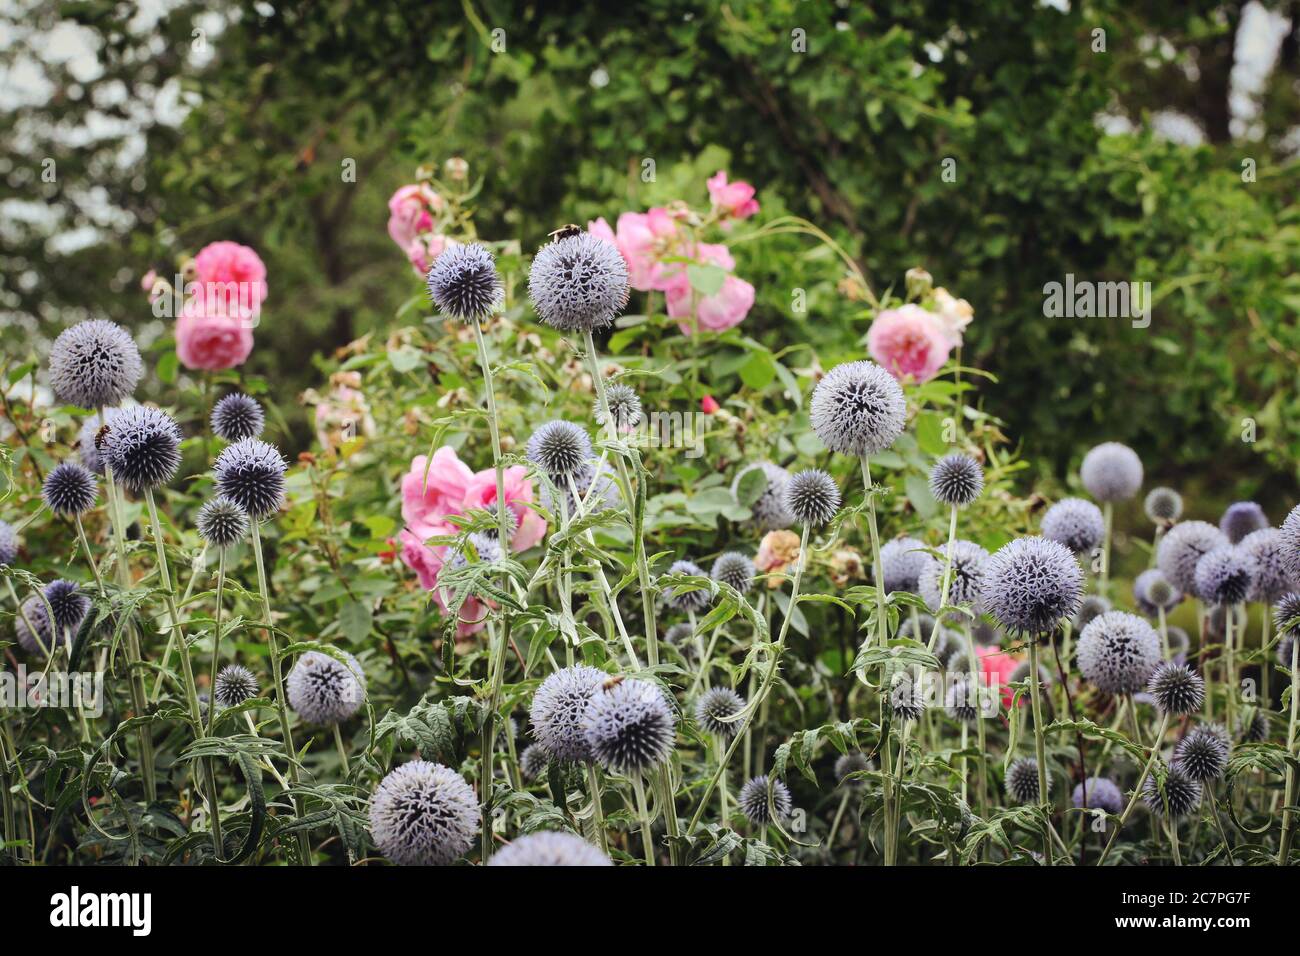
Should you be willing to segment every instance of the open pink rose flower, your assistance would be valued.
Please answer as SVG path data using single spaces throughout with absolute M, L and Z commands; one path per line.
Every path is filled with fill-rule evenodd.
M 726 275 L 718 292 L 703 296 L 692 287 L 684 267 L 679 267 L 665 288 L 668 315 L 679 320 L 679 329 L 686 335 L 693 334 L 696 328 L 712 331 L 723 331 L 740 323 L 754 304 L 755 290 L 751 284 L 732 275 Z M 692 249 L 697 262 L 715 265 L 729 272 L 735 268 L 734 260 L 724 245 L 700 243 Z M 696 321 L 693 326 L 690 320 L 693 315 Z
M 434 453 L 431 463 L 427 456 L 421 455 L 414 458 L 408 471 L 401 479 L 402 515 L 408 528 L 423 540 L 436 534 L 451 533 L 445 519 L 449 516 L 462 513 L 467 491 L 475 475 L 470 468 L 460 461 L 454 449 L 444 445 Z
M 673 268 L 661 260 L 675 254 L 674 249 L 682 240 L 677 222 L 667 209 L 656 207 L 643 214 L 631 212 L 622 213 L 618 218 L 616 244 L 628 264 L 630 287 L 640 291 L 662 291 L 670 279 Z
M 266 267 L 254 249 L 231 241 L 218 241 L 205 246 L 194 258 L 196 281 L 203 286 L 202 295 L 209 312 L 219 309 L 230 314 L 248 313 L 254 316 L 259 315 L 261 304 L 267 299 Z
M 448 609 L 446 596 L 438 586 L 438 577 L 444 564 L 447 546 L 431 546 L 424 544 L 420 537 L 408 529 L 403 529 L 399 537 L 401 547 L 400 558 L 405 565 L 416 573 L 422 588 L 430 592 L 436 604 L 446 613 Z M 488 608 L 478 599 L 470 595 L 461 606 L 456 629 L 457 640 L 465 639 L 485 628 Z M 435 533 L 444 534 L 455 533 L 451 525 Z
M 218 371 L 237 367 L 247 360 L 254 343 L 252 322 L 246 315 L 208 309 L 199 298 L 187 300 L 175 327 L 176 349 L 179 360 L 188 369 L 195 370 Z
M 899 380 L 910 378 L 918 382 L 924 382 L 934 377 L 948 359 L 952 345 L 933 315 L 916 304 L 906 304 L 897 309 L 883 311 L 875 318 L 868 332 L 868 348 L 873 359 Z
M 743 180 L 729 183 L 726 172 L 720 170 L 714 176 L 709 178 L 706 183 L 711 201 L 714 207 L 724 215 L 736 219 L 744 219 L 756 214 L 760 208 L 758 202 L 754 199 L 755 191 L 753 186 Z
M 511 466 L 504 471 L 504 486 L 507 507 L 513 512 L 518 520 L 518 527 L 510 542 L 513 551 L 523 551 L 535 546 L 544 538 L 547 522 L 529 506 L 534 501 L 532 483 L 527 477 L 527 469 L 522 466 Z M 495 469 L 488 468 L 475 474 L 466 489 L 462 504 L 464 510 L 481 509 L 495 513 L 497 506 L 497 493 Z

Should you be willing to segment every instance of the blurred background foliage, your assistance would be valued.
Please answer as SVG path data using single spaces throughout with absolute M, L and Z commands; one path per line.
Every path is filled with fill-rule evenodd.
M 156 355 L 171 351 L 168 329 L 152 316 L 138 280 L 151 267 L 168 276 L 180 259 L 216 238 L 253 245 L 267 262 L 272 292 L 246 373 L 268 380 L 300 448 L 312 430 L 294 396 L 323 382 L 326 356 L 360 335 L 392 327 L 394 314 L 421 285 L 385 232 L 387 198 L 422 165 L 461 155 L 481 185 L 472 210 L 480 236 L 536 247 L 555 227 L 679 198 L 702 202 L 705 178 L 721 167 L 759 187 L 760 223 L 790 212 L 823 226 L 854 258 L 879 294 L 919 263 L 977 310 L 964 358 L 999 377 L 980 384 L 979 404 L 1002 420 L 1039 476 L 1061 479 L 1096 440 L 1120 439 L 1141 450 L 1150 478 L 1221 499 L 1256 496 L 1280 519 L 1300 461 L 1300 396 L 1296 392 L 1300 297 L 1298 2 L 1235 3 L 1104 0 L 1046 5 L 1025 0 L 713 3 L 656 0 L 626 7 L 558 2 L 283 2 L 231 3 L 16 2 L 0 14 L 7 105 L 0 123 L 0 311 L 7 369 L 19 368 L 68 322 L 100 315 L 128 325 Z M 843 265 L 807 237 L 783 236 L 736 248 L 737 271 L 758 288 L 757 304 L 740 330 L 774 349 L 810 343 L 824 366 L 860 353 L 871 313 L 842 287 Z M 1122 319 L 1045 319 L 1042 287 L 1070 273 L 1080 279 L 1151 281 L 1156 299 L 1151 327 L 1138 330 Z M 1243 22 L 1254 17 L 1280 37 L 1248 90 Z M 736 372 L 715 364 L 699 391 L 725 395 L 737 388 Z M 794 289 L 806 290 L 808 313 L 793 310 Z M 1243 441 L 1244 418 L 1256 421 L 1255 442 Z M 655 181 L 643 182 L 644 160 L 654 159 Z

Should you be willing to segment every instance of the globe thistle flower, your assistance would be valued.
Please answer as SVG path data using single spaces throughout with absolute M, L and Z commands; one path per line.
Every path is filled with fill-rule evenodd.
M 1219 524 L 1220 529 L 1232 545 L 1239 544 L 1248 534 L 1269 527 L 1269 521 L 1260 505 L 1254 502 L 1244 501 L 1230 504 L 1221 517 Z
M 973 458 L 964 454 L 954 453 L 938 459 L 931 468 L 929 479 L 930 490 L 937 501 L 946 505 L 959 507 L 968 505 L 978 498 L 984 488 L 984 475 L 980 464 Z
M 665 639 L 668 643 L 678 646 L 689 645 L 694 635 L 694 631 L 689 623 L 683 622 L 674 625 L 668 629 L 665 635 Z
M 1288 622 L 1300 618 L 1300 593 L 1291 592 L 1282 596 L 1274 605 L 1272 611 L 1274 626 L 1283 634 L 1276 651 L 1278 665 L 1289 669 L 1291 665 L 1292 648 L 1296 639 L 1300 637 L 1300 623 L 1288 626 Z
M 242 393 L 235 392 L 227 395 L 218 401 L 212 411 L 210 422 L 213 432 L 218 436 L 230 442 L 259 437 L 265 425 L 265 417 L 262 407 L 257 401 Z
M 539 318 L 546 324 L 560 331 L 592 332 L 610 325 L 627 304 L 629 294 L 627 264 L 615 245 L 584 231 L 565 235 L 543 246 L 534 257 L 529 274 L 529 294 Z
M 775 820 L 783 822 L 788 818 L 793 808 L 792 798 L 788 787 L 780 780 L 771 781 L 772 791 L 770 806 L 768 793 L 769 779 L 765 774 L 752 778 L 743 785 L 738 798 L 740 808 L 747 819 L 755 826 L 765 826 Z
M 520 866 L 535 867 L 540 866 L 601 867 L 613 865 L 608 856 L 572 832 L 542 831 L 519 837 L 505 847 L 497 851 L 488 861 L 487 866 Z
M 701 612 L 710 605 L 712 598 L 708 589 L 689 589 L 684 585 L 669 589 L 665 597 L 666 603 L 674 610 L 680 613 Z M 668 569 L 668 575 L 682 575 L 704 577 L 709 577 L 697 564 L 688 560 L 677 560 Z
M 1218 528 L 1204 521 L 1187 521 L 1176 525 L 1163 537 L 1157 549 L 1156 564 L 1170 582 L 1183 593 L 1199 597 L 1196 587 L 1196 571 L 1199 561 L 1206 553 L 1228 544 L 1227 539 Z
M 751 558 L 739 552 L 730 551 L 722 554 L 716 559 L 710 573 L 713 580 L 727 584 L 742 595 L 748 593 L 752 588 L 757 571 Z
M 562 479 L 571 474 L 575 474 L 587 464 L 592 455 L 590 439 L 586 431 L 576 424 L 561 420 L 553 420 L 542 425 L 532 434 L 527 444 L 526 456 L 538 469 L 554 479 Z
M 1037 759 L 1028 757 L 1021 757 L 1012 762 L 1007 771 L 1005 779 L 1005 789 L 1009 798 L 1021 803 L 1036 803 L 1040 801 Z M 1047 789 L 1050 794 L 1053 782 L 1050 770 L 1046 772 Z
M 1264 603 L 1273 603 L 1294 587 L 1296 583 L 1289 570 L 1287 548 L 1281 532 L 1274 528 L 1263 528 L 1250 533 L 1240 541 L 1239 549 L 1254 562 L 1256 572 L 1248 600 Z
M 538 743 L 534 743 L 527 746 L 520 755 L 520 771 L 524 779 L 528 781 L 533 781 L 538 779 L 546 773 L 551 758 L 545 747 Z
M 1175 746 L 1173 757 L 1177 767 L 1191 779 L 1203 782 L 1220 778 L 1225 771 L 1229 755 L 1230 741 L 1225 730 L 1220 727 L 1198 726 L 1189 731 Z
M 55 634 L 74 636 L 92 606 L 89 598 L 82 592 L 79 584 L 70 580 L 60 579 L 47 584 L 43 590 L 44 598 L 51 616 Z
M 1158 568 L 1151 568 L 1140 573 L 1135 579 L 1133 585 L 1133 593 L 1134 601 L 1140 611 L 1148 617 L 1156 617 L 1162 607 L 1167 611 L 1178 604 L 1183 598 L 1181 591 L 1172 584 Z
M 792 475 L 785 487 L 785 506 L 798 523 L 811 527 L 823 525 L 829 522 L 839 510 L 841 503 L 840 492 L 833 479 L 826 472 L 816 469 L 808 469 Z
M 1198 562 L 1195 575 L 1196 592 L 1205 600 L 1221 605 L 1230 605 L 1245 601 L 1252 589 L 1256 571 L 1255 565 L 1251 558 L 1240 549 L 1230 545 L 1225 545 L 1206 553 Z
M 950 717 L 965 723 L 972 723 L 980 717 L 981 711 L 977 685 L 963 677 L 952 680 L 945 695 L 945 711 Z
M 698 700 L 695 710 L 695 718 L 698 725 L 707 732 L 728 741 L 743 729 L 744 721 L 732 719 L 743 711 L 745 704 L 744 699 L 730 688 L 720 687 L 710 687 Z
M 226 498 L 218 497 L 206 501 L 200 509 L 196 517 L 196 527 L 201 538 L 209 545 L 222 549 L 231 547 L 243 538 L 248 530 L 248 518 L 243 508 Z
M 118 480 L 134 493 L 158 487 L 170 481 L 178 469 L 181 461 L 180 444 L 183 436 L 180 428 L 170 416 L 158 409 L 140 406 L 119 409 L 112 419 L 100 452 Z
M 1251 713 L 1243 716 L 1238 723 L 1238 738 L 1242 743 L 1262 742 L 1268 738 L 1269 730 L 1268 716 L 1262 709 L 1256 709 Z
M 490 316 L 501 305 L 504 296 L 503 287 L 492 253 L 479 243 L 450 245 L 435 259 L 426 279 L 430 299 L 442 315 L 466 322 L 480 321 Z
M 569 478 L 550 476 L 552 480 L 541 484 L 540 500 L 543 507 L 554 515 L 576 515 L 583 500 L 587 501 L 588 512 L 620 507 L 622 496 L 608 464 L 601 464 L 598 470 L 593 463 L 585 463 Z M 555 484 L 555 493 L 551 488 L 551 484 Z
M 1149 520 L 1160 526 L 1167 526 L 1175 522 L 1181 517 L 1183 510 L 1183 501 L 1181 495 L 1176 491 L 1170 488 L 1161 486 L 1152 489 L 1147 495 L 1144 501 L 1144 511 Z
M 258 681 L 251 671 L 239 664 L 228 664 L 219 671 L 213 685 L 213 694 L 218 704 L 224 707 L 233 707 L 258 696 L 259 691 Z
M 82 465 L 96 475 L 103 475 L 105 463 L 103 451 L 107 438 L 107 433 L 100 435 L 106 422 L 110 428 L 117 409 L 106 409 L 102 418 L 97 414 L 87 417 L 83 422 L 77 442 L 78 453 Z
M 1165 817 L 1167 808 L 1169 818 L 1179 818 L 1192 814 L 1200 804 L 1202 792 L 1202 786 L 1200 782 L 1189 777 L 1177 767 L 1170 767 L 1164 782 L 1163 793 L 1154 775 L 1147 777 L 1143 787 L 1143 799 L 1152 813 L 1159 817 Z
M 535 692 L 530 714 L 536 738 L 550 756 L 560 760 L 577 762 L 591 759 L 591 748 L 587 741 L 583 725 L 583 718 L 589 701 L 609 676 L 605 672 L 586 665 L 578 665 L 558 670 L 546 678 Z
M 30 655 L 44 655 L 52 652 L 56 644 L 67 643 L 70 635 L 60 632 L 57 636 L 51 627 L 49 616 L 41 596 L 33 595 L 23 602 L 20 613 L 16 616 L 14 622 L 15 636 L 22 649 Z
M 340 651 L 346 662 L 342 662 L 329 655 L 315 651 L 308 651 L 299 658 L 286 680 L 287 694 L 290 707 L 308 723 L 323 725 L 340 723 L 354 714 L 366 699 L 366 681 L 363 669 L 354 656 L 345 651 Z
M 592 695 L 582 719 L 583 732 L 594 759 L 608 770 L 626 774 L 648 772 L 663 762 L 673 748 L 676 731 L 676 716 L 659 687 L 650 682 L 634 679 L 625 679 L 611 686 L 608 681 L 599 686 Z
M 370 830 L 379 851 L 396 865 L 448 865 L 470 849 L 479 830 L 479 807 L 474 791 L 460 774 L 443 765 L 416 759 L 394 769 L 380 783 L 372 796 L 370 810 Z
M 951 567 L 947 600 L 950 605 L 971 604 L 978 611 L 990 555 L 984 548 L 972 542 L 959 539 L 953 543 Z M 918 579 L 918 592 L 931 610 L 939 612 L 945 562 L 926 553 L 924 565 Z
M 628 431 L 636 427 L 642 419 L 643 411 L 641 401 L 636 391 L 629 386 L 621 383 L 613 383 L 606 388 L 606 401 L 616 429 L 620 431 Z M 593 403 L 593 416 L 598 425 L 608 425 L 598 399 Z
M 1082 593 L 1083 574 L 1073 554 L 1059 543 L 1036 537 L 1015 539 L 994 553 L 985 565 L 983 577 L 982 604 L 1007 631 L 1024 634 L 1044 634 L 1055 629 L 1060 620 L 1071 615 L 1077 610 Z
M 103 320 L 91 320 L 76 324 L 61 333 L 52 345 L 49 361 L 49 382 L 58 401 L 88 409 L 116 405 L 133 393 L 144 371 L 139 351 L 129 332 L 117 324 Z
M 906 403 L 902 389 L 894 378 L 884 369 L 872 362 L 863 360 L 845 363 L 832 368 L 814 388 L 809 410 L 812 427 L 830 451 L 857 457 L 874 454 L 891 446 L 902 432 L 906 417 Z
M 82 466 L 72 462 L 62 462 L 47 474 L 43 486 L 43 498 L 50 511 L 57 515 L 74 516 L 82 514 L 94 507 L 97 499 L 97 483 L 94 474 Z
M 1083 629 L 1097 617 L 1112 610 L 1111 602 L 1100 595 L 1085 595 L 1081 600 L 1079 607 L 1072 619 L 1072 625 L 1076 633 L 1081 633 Z
M 895 675 L 891 683 L 889 704 L 894 717 L 901 721 L 915 721 L 920 719 L 924 712 L 925 704 L 910 675 L 901 673 Z
M 1103 692 L 1111 694 L 1126 694 L 1136 692 L 1146 685 L 1161 658 L 1161 644 L 1159 636 L 1147 621 L 1133 614 L 1120 611 L 1111 611 L 1097 617 L 1082 631 L 1077 647 L 1077 660 L 1082 676 Z
M 1102 542 L 1104 535 L 1104 519 L 1101 511 L 1094 503 L 1078 498 L 1067 498 L 1051 506 L 1044 515 L 1041 524 L 1041 531 L 1044 538 L 1061 544 L 1076 554 L 1089 553 Z
M 1085 456 L 1081 464 L 1080 475 L 1085 488 L 1097 501 L 1110 502 L 1130 499 L 1139 491 L 1143 480 L 1143 466 L 1134 449 L 1116 442 L 1106 442 L 1092 448 Z
M 1287 548 L 1287 562 L 1289 570 L 1293 578 L 1300 581 L 1300 505 L 1297 505 L 1288 515 L 1281 526 L 1280 530 Z
M 1124 800 L 1120 788 L 1109 778 L 1093 776 L 1075 786 L 1071 796 L 1072 805 L 1077 809 L 1099 809 L 1111 815 L 1120 815 L 1124 807 Z
M 215 466 L 217 492 L 243 509 L 253 519 L 264 518 L 279 509 L 284 500 L 286 462 L 276 447 L 257 439 L 243 439 L 226 447 L 218 456 Z
M 891 539 L 881 547 L 880 558 L 885 593 L 899 592 L 918 593 L 919 581 L 921 574 L 932 560 L 921 541 L 910 537 Z
M 8 522 L 0 521 L 0 567 L 11 566 L 17 558 L 18 550 L 18 542 L 15 530 Z
M 732 493 L 737 494 L 742 477 L 748 472 L 756 468 L 762 471 L 768 481 L 760 495 L 750 506 L 754 526 L 761 531 L 784 530 L 796 522 L 785 503 L 785 488 L 790 476 L 787 470 L 769 461 L 764 461 L 744 468 L 738 472 L 732 486 Z
M 842 783 L 854 788 L 861 786 L 862 780 L 856 779 L 845 780 L 851 774 L 864 772 L 870 769 L 870 764 L 865 754 L 860 751 L 851 751 L 837 757 L 833 770 L 833 774 L 837 783 Z
M 1194 713 L 1199 710 L 1204 700 L 1204 680 L 1184 664 L 1166 662 L 1159 665 L 1153 672 L 1148 683 L 1148 690 L 1162 714 L 1175 716 Z
M 472 546 L 477 557 L 477 563 L 486 564 L 495 564 L 504 559 L 504 552 L 496 535 L 483 532 L 474 532 L 466 536 L 467 545 Z M 446 565 L 451 571 L 467 567 L 470 563 L 468 546 L 461 546 L 449 549 Z

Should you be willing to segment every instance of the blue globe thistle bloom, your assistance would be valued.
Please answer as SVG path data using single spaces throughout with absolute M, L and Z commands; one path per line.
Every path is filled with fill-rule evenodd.
M 535 430 L 527 443 L 526 456 L 540 471 L 552 477 L 553 481 L 567 488 L 566 476 L 579 472 L 593 456 L 590 438 L 585 429 L 573 423 L 562 420 L 554 420 L 545 423 Z
M 744 722 L 733 718 L 744 710 L 745 700 L 732 689 L 724 687 L 711 687 L 698 699 L 695 710 L 695 718 L 698 725 L 709 734 L 729 740 L 744 728 Z
M 60 579 L 47 584 L 43 590 L 45 601 L 51 614 L 55 633 L 61 636 L 75 635 L 83 620 L 89 612 L 91 605 L 89 598 L 83 593 L 79 584 L 69 580 Z
M 792 475 L 785 487 L 785 506 L 798 523 L 812 527 L 820 526 L 829 522 L 840 509 L 841 499 L 838 487 L 828 474 L 818 469 L 808 469 Z
M 743 468 L 737 474 L 732 486 L 733 494 L 737 493 L 742 479 L 746 473 L 754 469 L 760 469 L 768 481 L 759 496 L 750 506 L 752 516 L 751 521 L 758 531 L 784 530 L 794 524 L 795 520 L 785 503 L 785 487 L 791 475 L 787 470 L 769 461 L 764 461 Z
M 1170 767 L 1162 789 L 1154 775 L 1148 776 L 1143 787 L 1143 799 L 1152 813 L 1159 817 L 1181 818 L 1193 813 L 1200 804 L 1202 792 L 1202 783 L 1189 777 L 1177 767 Z
M 1269 521 L 1260 505 L 1254 502 L 1246 501 L 1230 504 L 1221 517 L 1219 525 L 1220 529 L 1227 538 L 1230 544 L 1237 545 L 1250 533 L 1269 527 Z
M 688 589 L 685 585 L 670 588 L 665 595 L 665 601 L 672 609 L 684 614 L 691 612 L 701 612 L 709 606 L 712 600 L 709 589 Z M 669 575 L 684 575 L 702 577 L 709 577 L 697 564 L 688 560 L 678 560 L 671 565 L 668 571 Z
M 833 775 L 836 782 L 855 788 L 861 785 L 862 781 L 859 777 L 847 780 L 850 774 L 866 772 L 872 767 L 865 754 L 860 751 L 851 751 L 837 757 L 833 770 Z
M 1104 535 L 1104 519 L 1101 511 L 1094 503 L 1078 498 L 1067 498 L 1051 506 L 1044 515 L 1041 524 L 1041 531 L 1044 538 L 1060 543 L 1076 554 L 1089 553 L 1102 542 Z
M 793 807 L 793 801 L 788 787 L 780 779 L 771 781 L 771 798 L 769 802 L 769 776 L 761 775 L 752 778 L 744 784 L 738 797 L 738 803 L 745 817 L 755 826 L 764 826 L 776 820 L 784 822 L 789 817 Z
M 1015 539 L 995 552 L 984 565 L 982 603 L 992 617 L 1008 631 L 1021 634 L 1045 634 L 1054 630 L 1061 620 L 1075 614 L 1082 596 L 1083 572 L 1072 552 L 1058 543 L 1037 537 Z
M 168 414 L 158 409 L 142 406 L 120 409 L 111 419 L 105 441 L 101 443 L 101 454 L 113 471 L 116 479 L 135 494 L 164 485 L 175 476 L 181 462 L 180 445 L 183 436 L 180 427 Z
M 1183 598 L 1182 592 L 1169 581 L 1159 569 L 1151 568 L 1140 573 L 1134 580 L 1133 589 L 1134 600 L 1140 611 L 1149 617 L 1156 617 L 1162 607 L 1167 611 L 1177 605 Z
M 1296 505 L 1288 515 L 1280 529 L 1282 536 L 1287 548 L 1287 563 L 1290 573 L 1294 579 L 1300 581 L 1300 505 Z
M 50 511 L 57 515 L 72 516 L 83 514 L 94 507 L 97 499 L 97 483 L 94 474 L 81 465 L 71 462 L 63 462 L 48 473 L 43 485 L 43 498 Z
M 242 393 L 236 392 L 227 395 L 218 401 L 212 411 L 210 424 L 214 433 L 227 441 L 233 442 L 249 438 L 256 438 L 260 436 L 266 423 L 263 409 L 257 401 Z
M 667 759 L 674 745 L 676 730 L 676 716 L 659 687 L 650 682 L 636 679 L 625 679 L 615 683 L 604 681 L 592 694 L 582 718 L 583 731 L 593 758 L 608 770 L 625 774 L 649 772 Z
M 959 539 L 953 543 L 952 561 L 947 602 L 951 605 L 972 604 L 978 614 L 985 580 L 986 567 L 990 556 L 986 550 L 973 542 Z M 943 576 L 946 559 L 946 545 L 944 548 L 945 559 L 935 558 L 927 553 L 918 581 L 918 592 L 931 610 L 937 614 L 939 610 Z
M 244 509 L 250 518 L 261 519 L 278 510 L 284 502 L 286 462 L 276 447 L 260 440 L 248 438 L 236 442 L 226 447 L 218 457 L 215 466 L 217 493 Z
M 938 459 L 931 468 L 929 479 L 930 490 L 937 501 L 946 505 L 959 507 L 968 505 L 979 497 L 984 487 L 984 475 L 980 464 L 972 457 L 957 452 Z
M 604 867 L 613 865 L 610 859 L 600 850 L 575 834 L 555 831 L 542 831 L 519 837 L 505 847 L 497 851 L 488 861 L 488 866 L 537 866 Z
M 1239 548 L 1229 545 L 1216 548 L 1202 556 L 1198 562 L 1195 575 L 1196 591 L 1204 600 L 1221 605 L 1230 605 L 1245 601 L 1252 591 L 1256 574 L 1256 566 L 1252 558 Z
M 1109 778 L 1093 776 L 1075 786 L 1071 795 L 1072 805 L 1078 809 L 1102 810 L 1110 815 L 1121 815 L 1125 803 L 1121 789 Z
M 442 315 L 466 322 L 480 321 L 488 317 L 502 305 L 504 290 L 492 253 L 478 243 L 449 245 L 435 260 L 426 279 L 430 299 Z
M 1149 520 L 1161 526 L 1172 524 L 1181 517 L 1183 510 L 1183 500 L 1177 491 L 1166 487 L 1156 487 L 1149 492 L 1144 501 L 1144 511 Z
M 1099 595 L 1085 595 L 1081 600 L 1078 609 L 1073 616 L 1072 623 L 1075 632 L 1080 633 L 1095 618 L 1111 610 L 1112 606 L 1110 601 Z
M 1105 694 L 1130 694 L 1143 688 L 1161 659 L 1161 638 L 1146 620 L 1128 612 L 1110 611 L 1099 616 L 1085 627 L 1079 638 L 1076 655 L 1079 667 L 1083 677 Z
M 1204 680 L 1184 664 L 1165 662 L 1156 667 L 1149 680 L 1147 689 L 1162 713 L 1175 716 L 1194 713 L 1199 710 L 1204 700 Z
M 1287 546 L 1281 532 L 1275 528 L 1263 528 L 1250 533 L 1240 541 L 1239 549 L 1254 563 L 1256 573 L 1248 600 L 1264 603 L 1272 603 L 1296 586 L 1296 580 L 1290 573 Z
M 911 537 L 891 539 L 881 547 L 880 560 L 886 594 L 896 591 L 911 593 L 918 593 L 920 576 L 932 559 L 926 550 L 923 542 Z
M 1097 501 L 1110 502 L 1130 499 L 1140 490 L 1143 479 L 1143 467 L 1141 461 L 1134 450 L 1118 442 L 1106 442 L 1094 447 L 1085 456 L 1080 467 L 1080 477 L 1085 488 Z
M 1040 801 L 1038 773 L 1038 764 L 1035 758 L 1023 757 L 1017 759 L 1008 767 L 1004 783 L 1008 797 L 1020 803 L 1036 803 Z M 1049 769 L 1045 774 L 1048 793 L 1052 788 L 1052 776 Z
M 327 725 L 339 723 L 351 717 L 366 700 L 366 680 L 364 670 L 354 656 L 345 651 L 339 651 L 346 663 L 320 652 L 310 651 L 300 656 L 286 680 L 287 697 L 290 707 L 309 724 Z
M 133 393 L 144 371 L 138 348 L 129 332 L 117 324 L 104 320 L 91 320 L 76 324 L 61 333 L 52 345 L 49 362 L 49 381 L 58 401 L 88 409 L 116 405 Z
M 231 547 L 246 535 L 249 525 L 247 514 L 240 506 L 224 497 L 218 497 L 209 500 L 201 507 L 196 518 L 196 527 L 201 538 L 210 545 L 222 549 Z
M 50 624 L 50 618 L 44 602 L 40 595 L 33 595 L 22 603 L 20 612 L 15 616 L 14 623 L 15 636 L 22 649 L 30 655 L 45 657 L 57 644 L 67 643 L 70 635 L 61 631 L 57 636 Z
M 579 665 L 561 669 L 548 676 L 535 692 L 530 713 L 536 739 L 552 757 L 560 760 L 577 762 L 591 759 L 591 748 L 586 739 L 582 721 L 589 701 L 609 676 L 605 672 L 586 665 Z
M 642 419 L 643 411 L 641 401 L 636 391 L 629 386 L 621 383 L 609 384 L 606 390 L 606 402 L 617 431 L 628 431 L 636 427 Z M 598 399 L 593 404 L 593 416 L 597 424 L 606 426 L 606 421 Z
M 233 707 L 258 696 L 259 688 L 258 682 L 254 674 L 246 668 L 237 664 L 229 664 L 221 669 L 214 682 L 213 694 L 218 704 L 224 707 Z
M 12 525 L 0 520 L 0 567 L 12 566 L 17 558 L 18 550 L 18 542 L 16 533 Z
M 551 758 L 544 746 L 539 743 L 534 743 L 527 746 L 520 755 L 520 772 L 525 781 L 535 781 L 546 773 Z
M 614 244 L 584 232 L 560 237 L 539 249 L 533 260 L 529 275 L 529 294 L 539 318 L 546 324 L 560 331 L 593 332 L 609 326 L 627 304 L 629 294 L 627 264 Z
M 1174 763 L 1191 779 L 1203 782 L 1220 778 L 1225 771 L 1231 747 L 1231 740 L 1224 727 L 1202 725 L 1192 729 L 1179 741 L 1174 750 Z
M 370 831 L 380 852 L 397 865 L 448 865 L 470 849 L 479 830 L 479 807 L 475 793 L 462 776 L 446 766 L 422 760 L 415 760 L 396 768 L 383 779 L 372 796 L 370 810 Z
M 100 434 L 106 422 L 110 428 L 117 409 L 106 409 L 102 418 L 97 414 L 87 417 L 82 424 L 77 443 L 78 454 L 82 465 L 95 474 L 103 476 L 105 464 L 103 452 L 108 433 Z
M 1204 521 L 1188 521 L 1177 524 L 1169 530 L 1161 540 L 1157 549 L 1156 564 L 1170 582 L 1185 594 L 1201 597 L 1196 587 L 1196 569 L 1201 558 L 1207 553 L 1228 544 L 1227 539 L 1218 528 Z
M 710 575 L 714 580 L 728 585 L 741 594 L 746 594 L 752 589 L 757 571 L 752 559 L 742 553 L 735 551 L 728 551 L 720 555 L 714 562 Z
M 906 401 L 899 383 L 885 370 L 871 361 L 855 361 L 839 365 L 830 370 L 815 387 L 809 407 L 810 420 L 815 432 L 831 451 L 853 456 L 871 455 L 890 447 L 902 432 L 906 418 Z

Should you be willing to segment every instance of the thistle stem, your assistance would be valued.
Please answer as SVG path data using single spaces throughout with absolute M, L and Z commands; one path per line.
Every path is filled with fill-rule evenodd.
M 1103 506 L 1104 527 L 1101 578 L 1099 589 L 1100 594 L 1104 597 L 1108 596 L 1109 588 L 1109 578 L 1111 555 L 1113 520 L 1113 502 L 1106 501 Z
M 1162 716 L 1149 757 L 1135 785 L 1133 793 L 1111 835 L 1097 863 L 1099 867 L 1104 864 L 1120 832 L 1130 816 L 1141 794 L 1142 788 L 1156 760 L 1159 753 L 1160 744 L 1163 739 L 1169 723 L 1169 713 Z
M 1031 696 L 1037 769 L 1039 799 L 1046 807 L 1047 824 L 1044 829 L 1044 856 L 1048 866 L 1054 865 L 1054 852 L 1049 828 L 1051 815 L 1051 797 L 1047 787 L 1047 776 L 1045 742 L 1042 723 L 1039 651 L 1039 643 L 1041 636 L 1036 635 L 1030 644 L 1030 662 Z
M 957 525 L 958 508 L 954 504 L 951 508 L 945 563 L 941 581 L 940 607 L 935 609 L 935 619 L 929 639 L 927 649 L 933 655 L 940 629 L 941 609 L 947 604 L 952 572 Z
M 101 574 L 90 547 L 80 514 L 76 514 L 74 518 L 79 540 L 95 580 L 101 598 L 107 598 Z
M 589 793 L 593 806 L 593 821 L 600 849 L 607 854 L 609 848 L 602 801 L 602 796 L 598 771 L 593 761 L 586 761 L 586 771 Z
M 887 622 L 881 553 L 872 480 L 868 456 L 864 455 L 860 457 L 864 488 L 864 495 L 868 508 L 868 526 L 872 551 L 873 573 L 876 586 L 877 606 L 877 645 L 883 650 L 887 643 Z
M 639 775 L 633 773 L 631 780 L 635 795 L 638 815 L 641 831 L 646 865 L 652 867 L 656 865 L 651 820 L 649 813 L 643 784 Z
M 1294 832 L 1294 814 L 1291 809 L 1296 803 L 1297 776 L 1293 760 L 1296 755 L 1296 738 L 1298 703 L 1300 696 L 1300 682 L 1297 678 L 1297 671 L 1300 666 L 1300 639 L 1292 640 L 1290 676 L 1291 681 L 1290 712 L 1287 737 L 1287 751 L 1292 760 L 1287 766 L 1282 826 L 1277 862 L 1279 866 L 1287 865 Z

